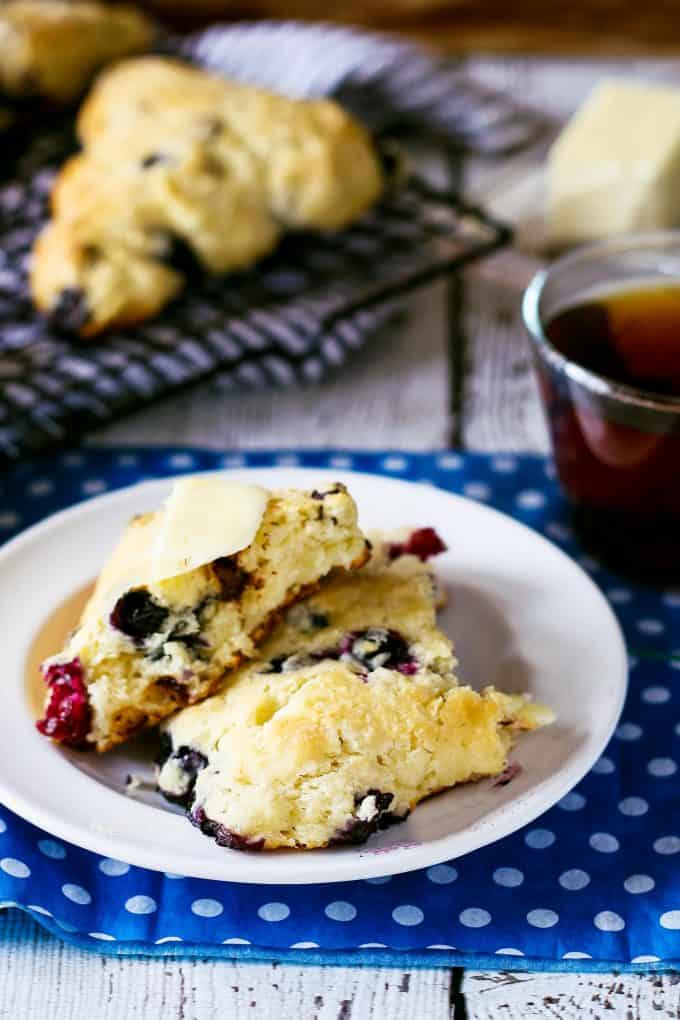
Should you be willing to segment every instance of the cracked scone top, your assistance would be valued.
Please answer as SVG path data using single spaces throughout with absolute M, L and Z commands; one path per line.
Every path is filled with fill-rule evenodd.
M 350 568 L 364 562 L 368 555 L 367 542 L 358 527 L 355 503 L 344 487 L 337 484 L 322 492 L 287 490 L 268 493 L 252 542 L 237 552 L 213 559 L 178 575 L 150 581 L 153 574 L 151 556 L 169 508 L 133 519 L 105 568 L 78 627 L 62 652 L 44 663 L 43 674 L 48 687 L 45 716 L 37 725 L 45 735 L 73 746 L 94 746 L 101 752 L 154 724 L 181 706 L 199 701 L 218 689 L 224 674 L 254 654 L 256 645 L 274 624 L 280 611 L 304 595 L 334 568 Z M 130 583 L 130 577 L 147 579 L 146 583 Z
M 153 24 L 142 12 L 131 6 L 113 6 L 92 2 L 67 2 L 63 0 L 16 0 L 0 5 L 0 92 L 12 101 L 39 96 L 62 104 L 77 98 L 97 71 L 107 63 L 148 49 L 155 34 Z
M 333 231 L 344 227 L 368 210 L 384 188 L 379 159 L 368 133 L 335 102 L 293 100 L 221 78 L 169 59 L 149 57 L 124 62 L 101 75 L 81 109 L 77 128 L 84 151 L 64 164 L 52 194 L 52 219 L 35 243 L 31 285 L 37 306 L 65 328 L 90 336 L 112 326 L 139 322 L 156 314 L 186 284 L 186 263 L 196 260 L 207 273 L 218 274 L 247 268 L 274 249 L 284 231 L 307 229 Z
M 418 557 L 437 550 L 436 544 L 376 539 L 369 564 L 350 576 L 332 576 L 312 596 L 295 606 L 259 651 L 257 660 L 240 669 L 220 694 L 193 708 L 182 711 L 163 725 L 159 789 L 169 798 L 185 805 L 193 822 L 221 845 L 237 849 L 310 848 L 363 841 L 372 833 L 405 818 L 421 799 L 458 783 L 502 772 L 517 732 L 550 721 L 550 712 L 522 697 L 488 689 L 480 694 L 457 684 L 452 644 L 435 624 L 438 589 L 429 566 Z

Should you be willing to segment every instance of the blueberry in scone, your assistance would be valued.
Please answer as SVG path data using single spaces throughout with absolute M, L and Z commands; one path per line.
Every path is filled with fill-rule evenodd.
M 185 709 L 163 724 L 158 784 L 162 794 L 185 805 L 192 822 L 220 845 L 236 849 L 310 848 L 365 841 L 370 835 L 405 818 L 421 799 L 458 783 L 502 773 L 517 733 L 551 721 L 551 712 L 521 696 L 503 694 L 489 687 L 480 694 L 457 683 L 452 645 L 435 623 L 439 589 L 426 559 L 423 534 L 374 537 L 371 561 L 355 573 L 328 577 L 315 593 L 289 610 L 283 622 L 259 650 L 257 658 L 238 671 L 220 693 L 196 707 Z
M 155 33 L 152 23 L 142 12 L 131 6 L 61 0 L 15 0 L 0 6 L 0 93 L 13 102 L 39 97 L 59 103 L 71 102 L 79 96 L 99 69 L 110 62 L 149 49 Z
M 79 113 L 78 134 L 84 150 L 64 165 L 52 193 L 52 219 L 35 243 L 31 285 L 36 305 L 64 327 L 88 337 L 110 327 L 138 322 L 152 317 L 186 285 L 188 275 L 197 270 L 216 275 L 247 268 L 272 251 L 285 231 L 309 229 L 335 232 L 359 218 L 378 198 L 385 184 L 379 158 L 369 134 L 336 103 L 326 100 L 298 101 L 230 81 L 169 59 L 149 57 L 125 61 L 101 75 Z
M 201 700 L 218 689 L 226 673 L 254 654 L 256 646 L 286 608 L 309 592 L 332 570 L 360 565 L 368 556 L 368 543 L 358 527 L 355 503 L 341 484 L 323 499 L 329 512 L 320 517 L 318 500 L 300 490 L 268 492 L 255 486 L 234 486 L 219 476 L 192 476 L 178 483 L 163 510 L 133 518 L 101 575 L 79 625 L 62 651 L 44 664 L 43 675 L 48 688 L 44 717 L 37 725 L 42 733 L 68 745 L 106 750 L 181 707 Z

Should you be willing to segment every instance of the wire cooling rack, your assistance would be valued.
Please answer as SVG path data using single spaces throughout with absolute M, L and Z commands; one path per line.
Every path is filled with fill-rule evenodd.
M 60 164 L 75 148 L 72 117 L 30 119 L 30 113 L 4 141 L 4 183 L 0 183 L 0 464 L 73 441 L 97 427 L 211 376 L 226 390 L 316 381 L 340 365 L 390 318 L 397 300 L 408 292 L 500 247 L 508 238 L 508 230 L 479 209 L 468 206 L 454 193 L 436 190 L 414 176 L 392 190 L 376 208 L 349 229 L 329 237 L 308 233 L 287 236 L 274 254 L 251 271 L 219 278 L 197 274 L 182 294 L 150 322 L 85 341 L 59 332 L 33 308 L 28 287 L 28 268 L 33 239 L 48 217 L 49 191 Z M 193 58 L 217 67 L 219 54 L 211 43 L 203 54 L 194 42 Z

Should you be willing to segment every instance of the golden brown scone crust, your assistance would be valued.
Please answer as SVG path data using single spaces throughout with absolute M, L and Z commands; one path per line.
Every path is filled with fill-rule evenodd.
M 79 114 L 78 129 L 84 152 L 66 163 L 55 186 L 51 221 L 36 242 L 31 287 L 38 308 L 67 318 L 64 324 L 86 336 L 153 316 L 186 284 L 183 272 L 172 267 L 173 246 L 180 241 L 209 273 L 220 274 L 249 267 L 273 250 L 285 231 L 307 229 L 334 231 L 352 223 L 376 201 L 383 188 L 383 175 L 372 141 L 362 127 L 333 101 L 296 101 L 229 81 L 169 59 L 148 57 L 124 62 L 100 76 Z

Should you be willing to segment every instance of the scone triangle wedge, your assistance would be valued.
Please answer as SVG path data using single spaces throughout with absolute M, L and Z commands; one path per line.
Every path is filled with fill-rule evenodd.
M 69 746 L 105 751 L 159 722 L 182 706 L 195 704 L 218 690 L 225 676 L 255 654 L 257 646 L 279 620 L 284 610 L 312 591 L 331 570 L 359 568 L 369 556 L 369 544 L 359 528 L 355 502 L 339 482 L 321 491 L 286 490 L 271 492 L 257 486 L 236 484 L 219 475 L 191 476 L 178 482 L 167 504 L 158 511 L 133 518 L 101 574 L 79 624 L 62 651 L 43 664 L 43 675 L 48 688 L 44 716 L 36 725 L 43 734 Z
M 281 624 L 261 646 L 256 657 L 233 674 L 223 691 L 199 705 L 180 712 L 162 726 L 159 787 L 167 798 L 184 805 L 192 822 L 221 846 L 241 850 L 320 847 L 363 842 L 375 832 L 404 819 L 420 800 L 463 782 L 502 775 L 508 764 L 508 753 L 521 732 L 552 722 L 552 711 L 523 697 L 487 688 L 480 693 L 458 683 L 452 644 L 436 624 L 436 609 L 444 597 L 427 559 L 444 547 L 431 528 L 397 535 L 371 535 L 373 547 L 370 563 L 355 572 L 331 574 L 312 595 L 289 610 Z

